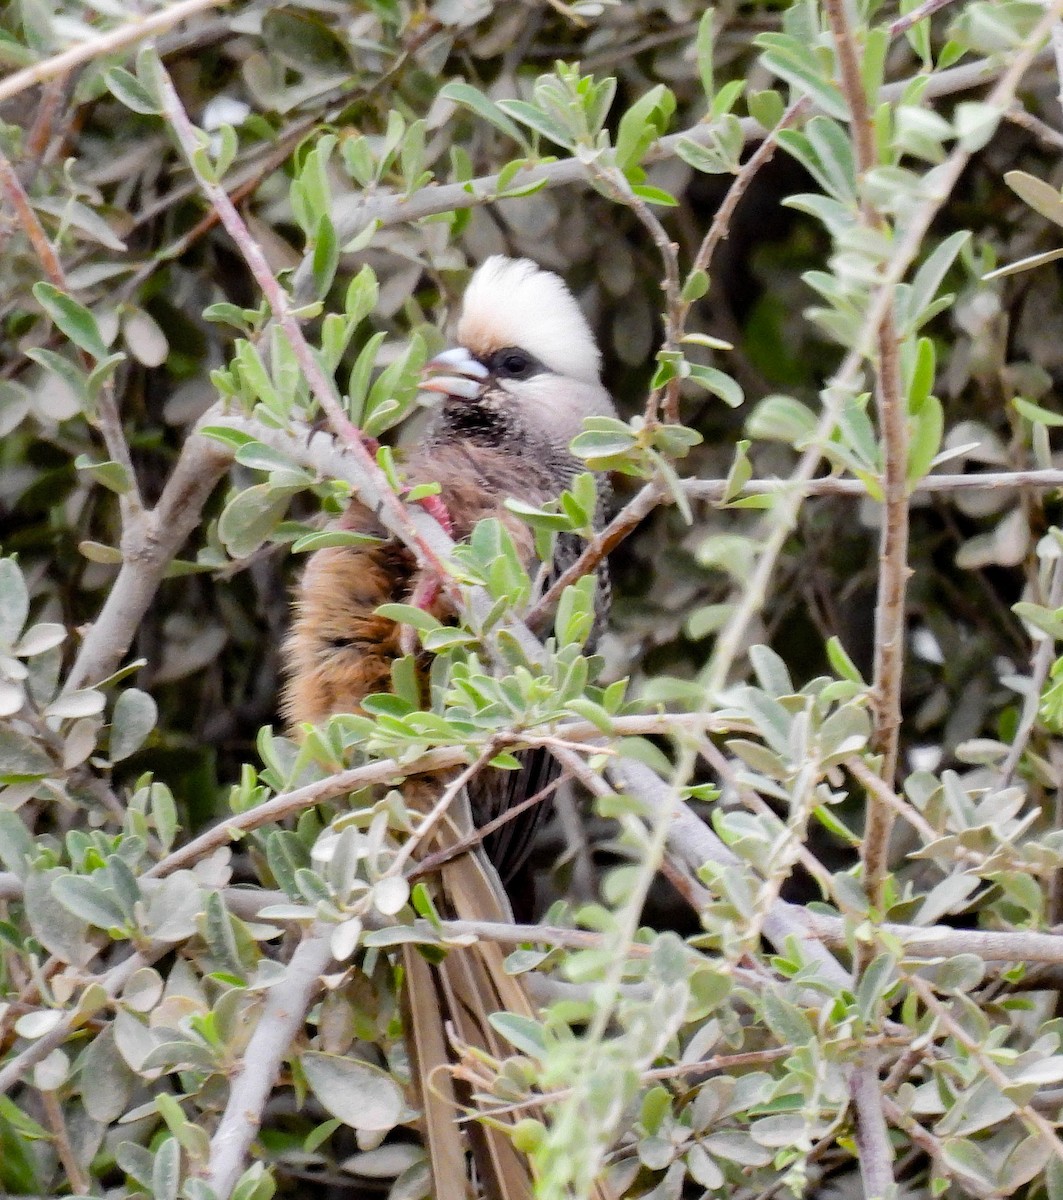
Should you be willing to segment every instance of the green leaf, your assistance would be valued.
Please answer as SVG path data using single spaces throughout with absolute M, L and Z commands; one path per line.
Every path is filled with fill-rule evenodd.
M 846 651 L 838 637 L 831 635 L 826 644 L 828 659 L 834 671 L 839 677 L 861 686 L 867 686 L 855 664 Z
M 908 310 L 908 321 L 917 324 L 936 296 L 944 278 L 962 247 L 970 238 L 970 233 L 964 229 L 945 239 L 928 257 L 917 272 L 912 282 Z
M 688 303 L 692 303 L 700 299 L 708 292 L 710 284 L 710 277 L 705 271 L 697 270 L 691 272 L 684 283 L 681 295 L 682 300 Z
M 42 777 L 52 773 L 56 768 L 50 756 L 35 742 L 25 734 L 8 725 L 0 725 L 0 781 L 8 783 Z
M 706 8 L 699 20 L 695 43 L 696 60 L 700 82 L 706 98 L 710 100 L 714 94 L 714 26 L 715 10 L 711 6 Z
M 168 1137 L 155 1150 L 155 1156 L 152 1174 L 152 1192 L 153 1200 L 177 1200 L 181 1174 L 180 1165 L 181 1150 L 176 1138 Z
M 324 1109 L 353 1129 L 369 1131 L 388 1131 L 402 1120 L 405 1107 L 401 1088 L 385 1071 L 354 1058 L 306 1050 L 299 1061 L 311 1089 Z
M 513 99 L 505 99 L 498 102 L 498 107 L 512 118 L 558 145 L 570 150 L 574 148 L 574 142 L 570 133 L 566 128 L 533 104 Z
M 109 490 L 120 495 L 128 493 L 133 488 L 133 482 L 128 471 L 124 465 L 114 461 L 94 462 L 85 453 L 76 457 L 74 461 L 75 469 L 84 471 L 94 480 Z
M 378 615 L 394 621 L 398 624 L 408 625 L 420 631 L 427 632 L 438 628 L 442 625 L 439 620 L 424 610 L 414 605 L 402 603 L 388 603 L 379 606 L 376 610 Z
M 907 480 L 910 485 L 923 478 L 929 471 L 932 463 L 940 448 L 943 435 L 944 423 L 943 407 L 936 397 L 928 396 L 914 418 L 908 451 Z
M 678 200 L 670 193 L 662 189 L 643 184 L 632 185 L 632 193 L 647 203 L 670 207 L 678 206 Z
M 58 288 L 48 282 L 38 282 L 31 288 L 35 297 L 57 328 L 79 348 L 97 360 L 108 357 L 108 350 L 102 339 L 96 320 L 90 311 Z
M 286 511 L 292 495 L 300 489 L 293 487 L 276 488 L 266 482 L 239 492 L 226 506 L 218 522 L 218 536 L 233 558 L 244 558 L 253 553 L 270 535 Z
M 761 58 L 763 66 L 795 87 L 799 93 L 809 96 L 825 113 L 842 121 L 849 119 L 848 107 L 839 88 L 825 77 L 810 48 L 802 46 L 796 39 L 786 34 L 761 34 L 756 40 L 757 44 L 768 48 Z
M 526 153 L 530 153 L 530 146 L 519 126 L 497 105 L 479 90 L 462 81 L 452 81 L 444 86 L 439 92 L 439 99 L 449 100 L 462 105 L 521 145 Z
M 1004 181 L 1014 192 L 1039 214 L 1055 224 L 1063 226 L 1063 195 L 1060 190 L 1026 172 L 1013 170 L 1004 174 Z
M 537 1059 L 545 1057 L 546 1047 L 542 1024 L 531 1018 L 508 1012 L 497 1012 L 489 1014 L 488 1019 L 493 1028 L 500 1033 L 519 1051 Z
M 782 97 L 777 91 L 769 89 L 750 93 L 747 97 L 747 107 L 750 115 L 766 130 L 773 130 L 782 117 L 785 111 L 785 105 Z
M 1012 402 L 1013 406 L 1018 413 L 1033 424 L 1051 427 L 1058 427 L 1063 426 L 1063 415 L 1044 408 L 1020 397 L 1016 397 Z
M 157 707 L 153 698 L 147 693 L 135 688 L 128 688 L 119 695 L 113 710 L 109 745 L 109 757 L 112 762 L 118 762 L 128 757 L 140 747 L 155 726 L 158 716 Z
M 53 893 L 56 899 L 73 914 L 93 925 L 105 930 L 125 928 L 127 916 L 110 891 L 90 877 L 68 874 L 56 880 L 53 885 Z
M 1 558 L 0 563 L 0 642 L 10 646 L 17 641 L 27 620 L 29 609 L 29 595 L 22 572 L 14 558 Z
M 628 172 L 638 165 L 649 146 L 666 131 L 670 119 L 675 110 L 675 98 L 671 91 L 662 85 L 656 85 L 644 94 L 624 113 L 619 123 L 615 146 L 616 161 L 621 170 Z
M 689 378 L 723 401 L 728 407 L 737 408 L 743 403 L 744 397 L 740 385 L 732 378 L 717 368 L 689 363 Z
M 158 115 L 161 110 L 159 103 L 134 75 L 120 67 L 113 67 L 104 72 L 104 82 L 111 94 L 132 111 L 145 115 Z
M 329 547 L 348 547 L 382 543 L 384 539 L 379 537 L 347 530 L 334 529 L 313 532 L 297 538 L 290 547 L 292 553 L 310 552 Z

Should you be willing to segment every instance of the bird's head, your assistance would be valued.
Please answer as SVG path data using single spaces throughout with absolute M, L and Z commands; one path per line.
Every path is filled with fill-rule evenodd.
M 487 424 L 491 418 L 563 449 L 579 433 L 585 416 L 614 415 L 612 400 L 600 383 L 600 354 L 587 321 L 563 280 L 529 260 L 492 256 L 479 267 L 468 284 L 457 329 L 457 346 L 429 362 L 424 389 L 442 393 L 450 410 L 476 408 Z

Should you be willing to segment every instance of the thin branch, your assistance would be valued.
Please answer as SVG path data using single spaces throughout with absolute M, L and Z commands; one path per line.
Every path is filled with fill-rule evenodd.
M 875 649 L 873 695 L 875 710 L 874 744 L 883 757 L 882 776 L 890 784 L 895 777 L 901 716 L 900 710 L 905 638 L 905 595 L 909 570 L 907 564 L 909 519 L 907 477 L 909 435 L 907 409 L 903 396 L 892 303 L 885 305 L 876 330 L 878 353 L 875 363 L 876 395 L 883 463 L 882 476 L 883 502 L 880 543 L 880 566 L 875 615 Z M 886 223 L 861 186 L 879 162 L 874 125 L 862 77 L 860 57 L 844 0 L 823 0 L 841 74 L 841 86 L 850 112 L 850 128 L 855 150 L 862 222 L 869 229 L 885 231 Z M 888 844 L 893 814 L 887 807 L 873 802 L 868 809 L 865 842 Z M 864 882 L 873 904 L 880 907 L 884 864 L 876 856 L 874 868 L 864 859 Z
M 966 1049 L 979 1063 L 989 1080 L 1006 1095 L 1013 1086 L 1013 1081 L 1001 1070 L 996 1061 L 985 1052 L 985 1047 L 969 1035 L 959 1022 L 954 1019 L 949 1007 L 940 1000 L 926 981 L 914 975 L 907 975 L 907 984 L 916 991 L 927 1008 L 948 1032 L 949 1036 Z M 1039 1135 L 1057 1161 L 1063 1162 L 1063 1145 L 1054 1125 L 1028 1103 L 1022 1104 L 1014 1101 L 1017 1116 L 1027 1127 Z
M 1063 148 L 1063 134 L 1046 122 L 1025 110 L 1019 103 L 1008 110 L 1005 116 L 1008 121 L 1030 132 L 1047 148 L 1058 151 Z
M 427 752 L 413 759 L 388 758 L 345 770 L 275 797 L 251 809 L 224 819 L 155 864 L 141 878 L 159 878 L 193 865 L 216 850 L 267 824 L 281 820 L 334 798 L 366 787 L 392 783 L 396 780 L 467 765 L 468 751 L 465 746 L 445 746 Z M 498 744 L 514 750 L 540 746 L 553 750 L 565 744 L 587 744 L 588 752 L 601 753 L 595 742 L 603 736 L 601 728 L 590 722 L 568 721 L 555 725 L 549 735 L 540 736 L 531 731 L 498 737 Z M 691 713 L 638 716 L 615 719 L 611 727 L 618 736 L 663 735 L 683 729 L 701 733 L 721 726 L 711 714 Z
M 660 285 L 664 298 L 664 337 L 660 347 L 662 353 L 676 352 L 683 329 L 684 312 L 677 245 L 668 234 L 659 218 L 642 198 L 636 194 L 627 178 L 618 168 L 604 169 L 593 161 L 589 164 L 592 176 L 608 191 L 617 202 L 629 208 L 649 234 L 660 255 L 664 272 Z M 654 425 L 662 415 L 666 423 L 677 423 L 679 419 L 679 399 L 680 379 L 677 373 L 662 390 L 658 388 L 650 391 L 645 407 L 645 421 Z
M 374 222 L 388 226 L 491 203 L 497 198 L 500 188 L 498 174 L 452 184 L 431 184 L 409 195 L 378 190 L 370 195 L 358 192 L 336 206 L 334 217 L 338 239 L 343 243 Z M 931 75 L 926 81 L 923 98 L 935 98 L 975 89 L 1000 77 L 1005 70 L 997 57 L 955 67 Z M 506 184 L 510 188 L 538 183 L 550 188 L 588 181 L 588 167 L 576 158 L 569 158 L 521 169 Z M 644 165 L 675 158 L 679 144 L 687 139 L 705 145 L 714 134 L 711 125 L 701 122 L 689 128 L 663 137 L 646 151 Z M 300 302 L 307 298 L 313 281 L 310 255 L 299 268 L 292 290 Z M 740 124 L 745 142 L 761 141 L 766 131 L 754 118 L 742 118 Z M 883 86 L 879 97 L 886 102 L 897 101 L 911 84 L 910 78 Z M 1035 54 L 1037 61 L 1051 61 L 1049 52 Z
M 478 846 L 493 832 L 520 817 L 527 811 L 548 799 L 568 778 L 568 774 L 562 774 L 536 793 L 517 804 L 508 808 L 498 816 L 474 829 L 472 833 L 443 850 L 421 857 L 412 870 L 407 873 L 407 877 L 411 882 L 435 871 L 446 863 Z
M 442 791 L 437 801 L 406 840 L 385 873 L 385 877 L 401 875 L 414 852 L 426 841 L 465 787 L 498 753 L 500 746 L 497 740 L 489 739 L 476 758 L 455 777 Z
M 1063 489 L 1063 470 L 1050 468 L 966 474 L 928 474 L 912 486 L 913 495 L 945 494 L 962 491 L 1018 491 L 1023 490 L 1050 491 Z M 734 496 L 770 495 L 799 493 L 802 498 L 830 496 L 864 496 L 868 494 L 867 486 L 861 480 L 832 475 L 813 479 L 751 479 L 736 492 Z M 689 499 L 718 502 L 727 494 L 726 480 L 683 480 L 683 492 Z M 667 502 L 670 495 L 663 493 L 660 502 Z
M 698 271 L 709 272 L 714 254 L 720 242 L 728 236 L 731 220 L 738 205 L 756 174 L 774 155 L 777 145 L 778 134 L 794 124 L 813 108 L 810 97 L 801 97 L 789 106 L 777 123 L 765 136 L 756 150 L 737 172 L 724 198 L 716 212 L 694 260 L 691 273 Z M 683 301 L 682 317 L 683 323 L 694 301 Z
M 309 1007 L 320 986 L 320 978 L 332 961 L 329 928 L 314 926 L 296 949 L 281 980 L 268 989 L 264 1006 L 241 1059 L 239 1072 L 233 1080 L 226 1106 L 210 1144 L 210 1153 L 206 1173 L 208 1184 L 220 1200 L 228 1197 L 244 1168 L 251 1145 L 258 1132 L 265 1107 L 278 1077 L 282 1061 L 292 1042 L 303 1027 Z
M 358 467 L 357 491 L 362 502 L 416 553 L 419 560 L 438 575 L 445 588 L 453 594 L 455 586 L 437 541 L 425 536 L 424 524 L 413 519 L 412 511 L 406 508 L 391 487 L 359 429 L 350 421 L 337 396 L 334 382 L 327 377 L 315 352 L 310 346 L 294 313 L 291 298 L 274 276 L 263 253 L 222 185 L 204 176 L 197 166 L 199 135 L 187 115 L 171 79 L 163 71 L 160 82 L 164 112 L 202 190 L 214 208 L 270 306 L 273 318 L 283 331 L 315 400 Z
M 668 849 L 696 873 L 707 862 L 744 868 L 748 865 L 725 846 L 715 833 L 685 804 L 677 800 L 664 782 L 649 768 L 635 761 L 620 759 L 611 764 L 608 769 L 611 778 L 621 790 L 635 795 L 656 810 L 667 804 L 671 810 L 671 822 L 668 837 Z M 826 979 L 836 986 L 851 987 L 851 976 L 820 942 L 808 940 L 809 914 L 801 907 L 776 898 L 771 904 L 763 921 L 764 935 L 780 950 L 789 938 L 794 937 L 802 944 L 809 958 L 815 961 Z
M 165 30 L 202 11 L 226 5 L 231 0 L 182 0 L 140 19 L 125 24 L 93 38 L 89 38 L 64 51 L 17 71 L 0 81 L 0 104 L 30 87 L 65 74 L 74 68 L 103 57 L 114 54 Z
M 0 192 L 13 210 L 23 231 L 30 243 L 49 280 L 57 287 L 65 288 L 65 276 L 55 249 L 42 226 L 14 167 L 0 149 Z
M 40 1089 L 45 1121 L 50 1131 L 57 1155 L 73 1191 L 88 1196 L 92 1191 L 92 1181 L 83 1168 L 71 1144 L 63 1109 L 54 1090 Z
M 888 30 L 891 41 L 910 29 L 915 25 L 951 4 L 955 0 L 923 0 L 923 2 L 906 14 L 896 19 L 889 25 Z

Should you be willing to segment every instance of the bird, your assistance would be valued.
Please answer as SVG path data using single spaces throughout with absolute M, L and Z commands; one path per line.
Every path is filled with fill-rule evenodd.
M 569 447 L 588 417 L 617 415 L 613 400 L 601 381 L 601 355 L 589 323 L 563 278 L 528 259 L 490 256 L 474 272 L 465 291 L 454 345 L 429 362 L 422 388 L 439 401 L 423 433 L 402 463 L 405 485 L 439 484 L 438 500 L 429 509 L 458 541 L 469 537 L 478 521 L 495 517 L 505 525 L 530 575 L 545 586 L 573 561 L 582 547 L 575 535 L 559 535 L 550 564 L 537 564 L 534 535 L 504 504 L 510 498 L 538 507 L 556 498 L 585 467 Z M 453 619 L 446 596 L 420 573 L 412 552 L 385 531 L 374 514 L 354 501 L 339 521 L 340 527 L 379 537 L 371 543 L 327 547 L 311 555 L 297 586 L 292 625 L 283 650 L 286 680 L 280 708 L 293 735 L 340 712 L 358 712 L 367 695 L 390 691 L 392 663 L 404 653 L 403 628 L 375 610 L 385 603 L 417 603 L 442 620 Z M 476 1187 L 466 1168 L 467 1138 L 454 1120 L 465 1095 L 446 1068 L 453 1060 L 452 1040 L 505 1058 L 507 1046 L 487 1021 L 487 1013 L 501 1009 L 535 1015 L 521 983 L 504 972 L 498 945 L 481 942 L 449 953 L 436 967 L 411 948 L 404 949 L 407 1037 L 437 1196 L 529 1200 L 534 1191 L 529 1167 L 502 1129 L 472 1122 Z M 485 837 L 481 846 L 445 862 L 437 870 L 435 904 L 447 915 L 462 919 L 513 920 L 505 885 L 514 888 L 547 806 L 540 802 Z M 466 786 L 468 818 L 478 830 L 549 786 L 560 770 L 545 749 L 523 751 L 518 770 L 483 769 Z M 436 852 L 469 840 L 457 806 L 439 826 L 429 849 Z M 407 804 L 426 812 L 447 781 L 431 777 L 406 781 Z M 596 626 L 602 626 L 610 594 L 603 564 L 596 588 Z

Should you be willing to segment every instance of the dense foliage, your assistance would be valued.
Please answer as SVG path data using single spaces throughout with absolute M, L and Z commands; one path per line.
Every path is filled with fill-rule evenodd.
M 1054 387 L 1063 370 L 1059 243 L 1063 0 L 929 0 L 896 8 L 853 0 L 703 7 L 690 0 L 521 3 L 516 0 L 193 0 L 147 9 L 118 0 L 16 0 L 0 12 L 0 1158 L 0 1193 L 206 1200 L 429 1194 L 402 1028 L 397 946 L 416 941 L 430 958 L 478 937 L 502 942 L 542 1017 L 496 1016 L 511 1057 L 464 1056 L 471 1090 L 512 1117 L 544 1199 L 587 1196 L 599 1174 L 617 1197 L 930 1194 L 1063 1196 L 1061 1048 L 1063 709 L 1063 550 Z M 593 319 L 623 421 L 595 421 L 574 444 L 589 468 L 612 472 L 618 513 L 606 545 L 591 530 L 596 488 L 588 472 L 549 510 L 521 512 L 545 547 L 561 531 L 589 539 L 586 565 L 610 548 L 615 597 L 608 634 L 591 653 L 588 579 L 539 605 L 505 531 L 492 523 L 456 552 L 424 513 L 397 500 L 402 442 L 418 424 L 418 370 L 439 349 L 472 266 L 494 252 L 525 255 L 563 274 Z M 405 612 L 436 659 L 431 712 L 400 664 L 394 693 L 293 742 L 275 712 L 291 579 L 352 493 L 374 504 L 391 531 L 446 567 L 465 602 L 455 626 Z M 442 921 L 416 868 L 402 778 L 507 757 L 532 739 L 556 753 L 568 781 L 537 855 L 536 929 Z M 347 418 L 386 445 L 378 456 L 312 431 Z

